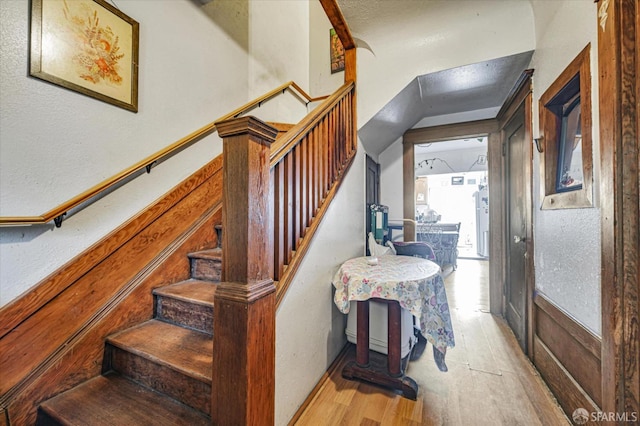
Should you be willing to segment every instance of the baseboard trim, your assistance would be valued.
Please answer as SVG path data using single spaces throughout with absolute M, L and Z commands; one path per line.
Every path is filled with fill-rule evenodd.
M 602 400 L 601 387 L 602 374 L 601 369 L 601 343 L 600 339 L 559 309 L 541 294 L 534 295 L 535 323 L 533 341 L 533 361 L 550 388 L 569 417 L 576 408 L 584 408 L 590 411 L 598 411 Z
M 316 385 L 288 423 L 289 426 L 293 426 L 300 418 L 304 412 L 324 387 L 332 375 L 344 362 L 351 344 L 347 342 L 338 355 L 320 379 Z

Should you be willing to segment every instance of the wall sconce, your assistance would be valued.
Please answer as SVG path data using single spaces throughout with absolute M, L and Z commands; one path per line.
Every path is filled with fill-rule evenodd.
M 542 143 L 544 139 L 543 135 L 533 139 L 536 149 L 539 153 L 543 153 L 543 148 Z

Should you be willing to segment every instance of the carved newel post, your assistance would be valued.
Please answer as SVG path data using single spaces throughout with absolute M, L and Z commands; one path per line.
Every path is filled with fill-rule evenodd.
M 223 270 L 222 281 L 216 291 L 214 305 L 214 348 L 211 416 L 214 425 L 273 425 L 275 406 L 275 287 L 269 275 L 269 267 L 272 261 L 272 245 L 269 230 L 269 207 L 270 147 L 278 131 L 254 117 L 244 117 L 216 123 L 219 135 L 223 138 Z

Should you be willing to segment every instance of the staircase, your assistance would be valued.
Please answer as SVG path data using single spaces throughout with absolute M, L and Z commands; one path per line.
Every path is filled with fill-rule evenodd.
M 220 280 L 222 251 L 220 247 L 190 254 L 191 279 L 153 290 L 155 318 L 106 338 L 102 375 L 86 382 L 41 404 L 38 413 L 37 424 L 42 425 L 202 425 L 210 425 L 213 342 L 213 302 L 217 284 Z
M 153 290 L 154 318 L 105 338 L 101 375 L 83 382 L 79 376 L 87 373 L 86 367 L 73 364 L 58 376 L 80 385 L 40 403 L 66 386 L 58 380 L 46 382 L 45 373 L 54 376 L 60 366 L 52 363 L 46 371 L 24 382 L 41 384 L 43 397 L 31 405 L 18 401 L 14 410 L 25 419 L 37 418 L 36 423 L 42 425 L 194 425 L 203 424 L 272 425 L 275 420 L 275 309 L 291 283 L 321 221 L 356 153 L 355 122 L 355 84 L 349 81 L 296 125 L 277 123 L 267 124 L 253 117 L 240 117 L 216 123 L 219 136 L 223 139 L 223 165 L 220 178 L 197 192 L 193 205 L 203 204 L 222 187 L 222 218 L 225 231 L 225 259 L 222 265 L 222 247 L 190 254 L 190 279 Z M 65 355 L 75 349 L 62 346 L 56 350 Z M 136 298 L 128 297 L 129 306 L 136 307 Z M 177 202 L 182 214 L 191 210 Z M 20 396 L 22 381 L 13 387 Z M 59 307 L 67 314 L 73 305 Z M 213 348 L 214 321 L 217 350 Z M 97 279 L 102 285 L 109 285 L 108 280 Z M 224 268 L 225 282 L 221 282 L 221 272 Z M 94 366 L 101 361 L 94 354 Z M 17 399 L 11 394 L 10 404 Z

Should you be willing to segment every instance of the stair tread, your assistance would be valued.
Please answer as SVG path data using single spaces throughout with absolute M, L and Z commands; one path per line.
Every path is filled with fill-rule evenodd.
M 148 389 L 113 372 L 87 381 L 80 385 L 43 403 L 40 407 L 51 416 L 62 424 L 69 425 L 90 425 L 94 426 L 107 425 L 174 425 L 178 424 L 199 425 L 210 424 L 210 418 L 204 414 L 178 402 L 166 396 Z
M 188 256 L 190 258 L 197 258 L 214 260 L 218 260 L 222 258 L 222 248 L 215 248 L 213 249 L 209 249 L 196 252 L 189 253 Z
M 137 326 L 108 337 L 107 341 L 112 345 L 178 371 L 206 383 L 211 383 L 212 372 L 213 340 L 212 335 L 156 320 L 150 320 Z
M 266 123 L 275 128 L 280 132 L 286 132 L 295 126 L 296 125 L 291 123 L 273 122 L 268 122 Z
M 217 288 L 217 284 L 207 281 L 193 279 L 184 281 L 154 289 L 152 294 L 159 296 L 170 297 L 188 302 L 202 305 L 213 306 L 215 294 Z

